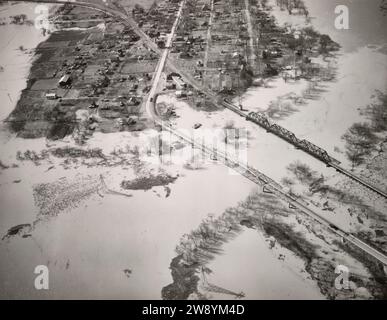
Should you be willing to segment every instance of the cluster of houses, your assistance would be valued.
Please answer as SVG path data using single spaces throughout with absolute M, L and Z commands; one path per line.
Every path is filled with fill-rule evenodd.
M 175 35 L 175 37 L 173 43 L 173 47 L 171 51 L 173 53 L 179 53 L 179 58 L 184 59 L 191 58 L 197 55 L 198 52 L 201 52 L 205 50 L 205 46 L 206 46 L 204 38 L 200 35 L 195 36 L 193 35 Z
M 102 40 L 90 41 L 88 37 L 81 43 L 75 47 L 74 51 L 77 55 L 69 61 L 65 60 L 62 64 L 62 67 L 64 74 L 58 81 L 58 87 L 67 89 L 71 88 L 73 78 L 85 73 L 85 70 L 88 70 L 88 65 L 96 55 L 102 55 L 106 53 L 109 56 L 97 71 L 96 73 L 93 72 L 92 77 L 96 76 L 93 85 L 92 84 L 93 90 L 89 96 L 96 96 L 102 93 L 102 88 L 108 86 L 110 81 L 108 76 L 114 74 L 118 67 L 133 45 L 135 43 L 139 40 L 139 36 L 135 32 L 126 26 L 119 35 L 114 31 L 104 33 L 103 42 Z M 47 99 L 52 100 L 59 98 L 56 93 L 49 92 L 45 95 Z M 56 72 L 52 75 L 56 77 Z
M 132 11 L 133 16 L 136 21 L 145 33 L 157 43 L 159 47 L 163 48 L 165 46 L 167 35 L 170 31 L 171 27 L 175 21 L 179 6 L 180 0 L 171 0 L 167 1 L 164 1 L 160 3 L 154 3 L 149 10 L 145 10 L 142 6 L 136 6 Z

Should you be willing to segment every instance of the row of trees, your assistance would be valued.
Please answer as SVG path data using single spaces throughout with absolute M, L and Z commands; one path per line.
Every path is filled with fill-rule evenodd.
M 365 108 L 365 114 L 370 122 L 358 123 L 353 124 L 342 137 L 345 141 L 346 153 L 347 157 L 352 163 L 353 168 L 365 162 L 365 161 L 377 148 L 378 143 L 382 140 L 379 134 L 387 131 L 387 94 L 377 91 L 376 96 L 378 102 L 372 103 Z

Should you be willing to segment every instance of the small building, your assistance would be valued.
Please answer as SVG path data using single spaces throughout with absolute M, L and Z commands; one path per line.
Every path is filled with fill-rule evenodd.
M 165 48 L 166 42 L 165 38 L 163 38 L 159 37 L 156 42 L 158 47 L 162 49 Z
M 167 75 L 167 81 L 172 80 L 173 77 L 177 77 L 181 78 L 181 75 L 179 73 L 171 72 L 171 73 Z
M 98 108 L 98 106 L 96 102 L 94 100 L 89 106 L 90 109 L 94 109 Z
M 138 84 L 136 83 L 134 83 L 130 85 L 129 91 L 133 93 L 134 93 L 136 92 L 138 88 Z
M 45 98 L 46 96 L 46 99 L 50 100 L 54 100 L 58 98 L 57 94 L 55 93 L 46 93 Z
M 60 79 L 58 84 L 60 85 L 58 86 L 65 86 L 71 84 L 71 79 L 70 75 L 67 74 L 63 76 Z
M 136 97 L 132 96 L 128 99 L 127 104 L 130 106 L 136 106 L 140 104 L 140 102 Z
M 186 83 L 179 77 L 173 76 L 172 79 L 176 86 L 176 89 L 181 90 L 186 88 Z
M 137 123 L 138 119 L 138 117 L 133 116 L 129 116 L 131 117 L 128 117 L 127 121 L 126 121 L 128 125 L 133 125 Z
M 171 90 L 171 89 L 175 89 L 175 83 L 171 82 L 172 81 L 167 81 L 166 85 L 166 89 Z
M 219 75 L 219 91 L 228 91 L 232 90 L 233 85 L 232 78 L 229 74 L 225 74 L 221 73 Z
M 177 90 L 175 93 L 176 97 L 178 98 L 182 98 L 187 96 L 186 92 L 182 90 Z

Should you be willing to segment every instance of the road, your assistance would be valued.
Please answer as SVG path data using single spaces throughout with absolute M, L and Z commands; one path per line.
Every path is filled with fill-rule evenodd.
M 168 131 L 184 140 L 193 146 L 224 160 L 225 164 L 239 171 L 252 181 L 264 187 L 280 198 L 286 201 L 293 207 L 308 215 L 320 223 L 328 227 L 329 229 L 353 244 L 363 251 L 376 259 L 387 267 L 387 256 L 356 238 L 324 218 L 324 216 L 309 208 L 305 204 L 289 195 L 279 188 L 277 184 L 274 184 L 270 178 L 261 173 L 257 170 L 233 160 L 227 155 L 202 145 L 174 129 L 164 122 L 159 120 L 154 110 L 156 101 L 157 90 L 162 72 L 166 64 L 171 42 L 181 16 L 182 10 L 185 0 L 183 0 L 176 19 L 168 39 L 166 47 L 162 52 L 152 40 L 138 27 L 135 21 L 124 13 L 115 9 L 105 6 L 93 3 L 75 1 L 53 0 L 40 0 L 36 1 L 30 0 L 28 2 L 61 4 L 68 3 L 100 11 L 118 18 L 126 25 L 132 27 L 135 32 L 153 49 L 161 55 L 153 80 L 152 87 L 146 103 L 146 107 L 147 111 L 152 117 L 164 130 Z M 173 65 L 168 63 L 168 66 L 185 77 L 186 82 L 191 84 L 193 87 L 206 94 L 211 98 L 215 99 L 215 94 L 207 89 L 203 88 Z M 21 0 L 13 0 L 15 1 L 26 2 Z
M 256 58 L 254 46 L 254 39 L 255 39 L 251 20 L 251 16 L 249 6 L 249 0 L 245 0 L 245 5 L 246 9 L 245 9 L 247 25 L 248 27 L 249 38 L 250 56 L 249 55 L 250 65 L 255 75 L 256 73 Z
M 173 25 L 170 33 L 168 36 L 166 44 L 158 63 L 152 80 L 153 82 L 146 103 L 145 107 L 148 114 L 151 118 L 155 117 L 154 113 L 154 109 L 152 103 L 155 98 L 159 84 L 162 72 L 163 72 L 167 59 L 172 44 L 173 38 L 180 20 L 184 5 L 185 5 L 185 0 L 180 3 L 180 7 L 175 21 Z
M 203 67 L 204 69 L 202 77 L 202 85 L 204 85 L 206 77 L 207 68 L 208 60 L 208 55 L 211 44 L 211 31 L 214 15 L 214 1 L 216 0 L 211 0 L 211 8 L 210 15 L 209 19 L 207 32 L 206 39 L 206 48 L 204 57 L 203 62 Z

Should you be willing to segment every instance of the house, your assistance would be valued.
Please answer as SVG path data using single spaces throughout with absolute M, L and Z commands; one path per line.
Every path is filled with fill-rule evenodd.
M 172 79 L 176 86 L 176 89 L 180 90 L 185 89 L 187 85 L 186 84 L 180 77 L 173 76 Z
M 46 93 L 45 97 L 49 100 L 54 100 L 58 98 L 57 94 L 55 93 Z
M 173 82 L 169 81 L 167 81 L 166 85 L 166 89 L 170 90 L 171 89 L 175 89 L 175 84 Z
M 181 78 L 181 75 L 180 74 L 175 72 L 172 72 L 168 74 L 167 77 L 167 81 L 171 81 L 173 77 L 177 77 Z
M 162 48 L 161 49 L 165 48 L 165 45 L 166 43 L 164 39 L 160 39 L 160 37 L 157 41 L 157 44 L 158 48 Z
M 65 86 L 71 84 L 71 79 L 70 75 L 67 74 L 63 76 L 60 79 L 58 84 L 60 85 L 58 86 Z
M 138 84 L 134 83 L 136 84 L 131 84 L 131 87 L 130 85 L 129 91 L 133 93 L 134 92 L 136 92 L 138 88 Z
M 140 102 L 136 97 L 132 96 L 128 99 L 128 101 L 127 102 L 129 106 L 135 106 L 140 104 Z
M 127 121 L 126 121 L 128 125 L 133 125 L 137 123 L 138 119 L 138 118 L 134 116 L 129 116 L 131 117 L 128 117 Z
M 178 90 L 175 92 L 176 98 L 182 98 L 187 96 L 186 92 L 181 90 Z
M 219 91 L 228 91 L 232 90 L 232 77 L 228 74 L 221 74 L 223 73 L 219 74 Z

